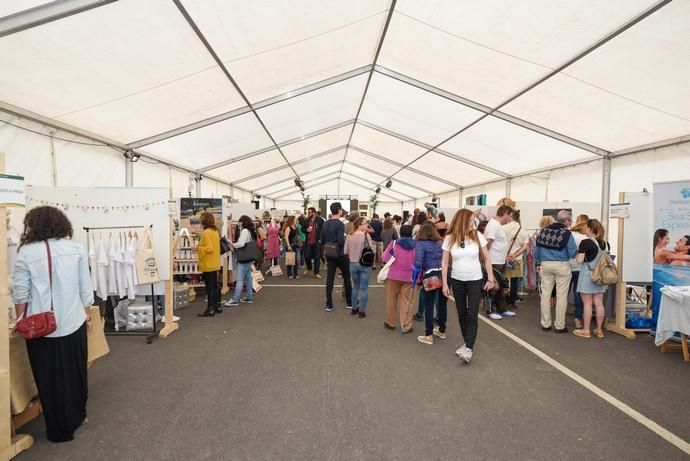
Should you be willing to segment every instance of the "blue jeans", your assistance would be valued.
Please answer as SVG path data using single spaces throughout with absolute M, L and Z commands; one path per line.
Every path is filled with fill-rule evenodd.
M 368 299 L 368 293 L 369 281 L 372 270 L 371 267 L 364 266 L 357 262 L 350 262 L 350 270 L 352 281 L 352 301 L 355 306 L 359 299 L 359 312 L 366 312 L 366 308 Z
M 253 280 L 251 274 L 251 268 L 252 264 L 251 262 L 245 263 L 238 263 L 237 265 L 236 284 L 236 288 L 231 300 L 235 302 L 239 302 L 244 284 L 246 284 L 247 290 L 246 299 L 251 300 L 253 295 Z
M 423 296 L 424 301 L 425 319 L 425 333 L 427 336 L 432 335 L 434 318 L 434 306 L 436 303 L 438 316 L 439 330 L 444 333 L 446 329 L 447 311 L 447 297 L 443 294 L 442 289 L 438 289 L 430 291 L 426 291 L 422 288 L 419 295 Z
M 583 304 L 582 299 L 580 295 L 577 291 L 578 279 L 579 279 L 580 271 L 572 271 L 571 285 L 570 289 L 572 290 L 574 296 L 575 308 L 575 313 L 574 318 L 579 320 L 583 320 Z

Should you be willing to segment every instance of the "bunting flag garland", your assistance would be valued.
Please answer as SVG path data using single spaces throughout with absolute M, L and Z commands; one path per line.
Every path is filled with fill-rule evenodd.
M 123 211 L 125 212 L 131 209 L 142 209 L 146 211 L 153 207 L 162 206 L 167 206 L 168 201 L 161 201 L 130 204 L 107 205 L 93 204 L 76 204 L 55 202 L 48 200 L 36 199 L 27 195 L 26 200 L 29 207 L 42 205 L 55 207 L 66 211 L 72 208 L 79 209 L 85 212 L 98 211 L 105 213 L 108 213 L 114 211 Z

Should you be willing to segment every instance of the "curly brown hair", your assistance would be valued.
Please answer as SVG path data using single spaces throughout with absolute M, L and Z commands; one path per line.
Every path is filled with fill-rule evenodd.
M 24 230 L 20 239 L 20 247 L 34 242 L 43 241 L 48 239 L 73 238 L 73 228 L 67 216 L 60 210 L 54 207 L 47 206 L 35 207 L 27 213 L 24 219 Z
M 204 230 L 205 229 L 212 229 L 217 231 L 218 230 L 216 224 L 215 218 L 214 215 L 208 212 L 203 212 L 200 216 L 200 222 Z

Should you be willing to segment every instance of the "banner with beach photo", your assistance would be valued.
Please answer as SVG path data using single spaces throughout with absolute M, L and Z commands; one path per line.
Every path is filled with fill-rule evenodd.
M 656 237 L 652 243 L 655 248 L 655 262 L 653 270 L 653 292 L 652 296 L 653 324 L 656 325 L 661 297 L 661 288 L 666 285 L 677 286 L 690 286 L 690 181 L 676 181 L 678 182 L 655 183 L 653 192 L 654 202 L 654 225 Z

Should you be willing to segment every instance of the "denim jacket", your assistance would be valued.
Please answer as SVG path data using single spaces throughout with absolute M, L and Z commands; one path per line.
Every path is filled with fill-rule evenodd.
M 57 330 L 47 337 L 60 337 L 69 335 L 78 329 L 87 320 L 84 308 L 93 304 L 94 298 L 86 253 L 80 244 L 66 239 L 49 239 L 49 243 L 52 257 L 52 298 L 56 320 Z M 50 310 L 51 302 L 51 293 L 47 251 L 44 241 L 26 244 L 19 250 L 13 275 L 13 300 L 15 304 L 28 303 L 28 315 Z

